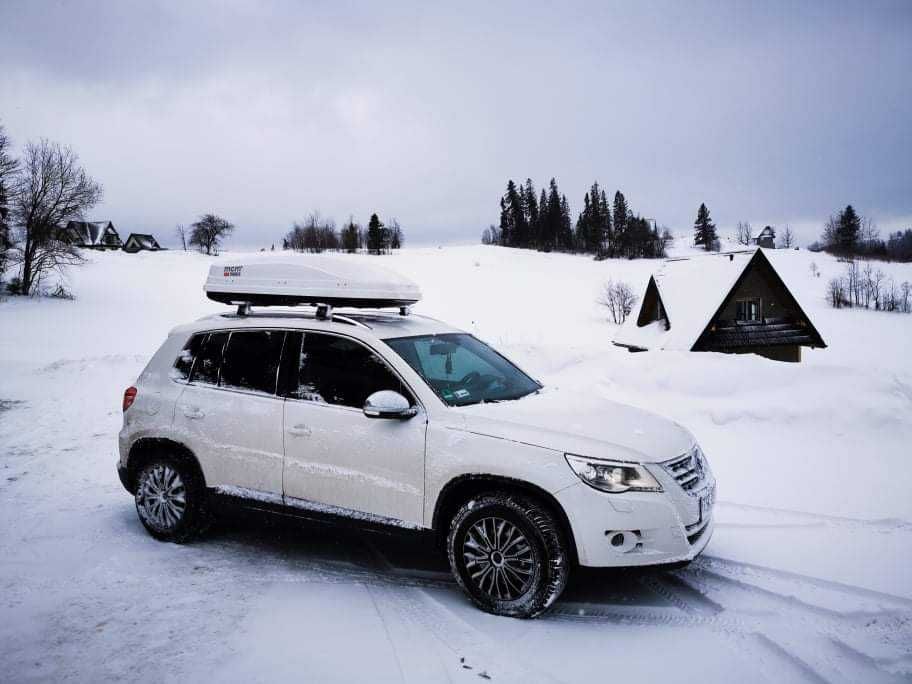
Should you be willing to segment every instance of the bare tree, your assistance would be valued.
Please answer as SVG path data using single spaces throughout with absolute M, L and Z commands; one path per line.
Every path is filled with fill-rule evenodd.
M 179 239 L 180 239 L 183 251 L 188 251 L 188 240 L 186 228 L 183 224 L 177 224 L 175 231 Z
M 201 253 L 204 249 L 207 255 L 212 254 L 214 250 L 217 254 L 222 240 L 233 232 L 235 226 L 226 220 L 213 214 L 207 214 L 200 217 L 199 221 L 191 225 L 192 230 L 188 244 L 198 247 Z
M 0 125 L 0 278 L 1 280 L 6 266 L 7 254 L 12 245 L 12 237 L 10 225 L 10 206 L 11 200 L 10 193 L 13 176 L 18 167 L 18 161 L 9 154 L 11 142 L 2 125 Z
M 401 226 L 396 218 L 391 218 L 388 225 L 389 237 L 389 245 L 390 249 L 400 249 L 404 242 L 404 235 Z
M 827 289 L 827 297 L 831 304 L 835 308 L 841 308 L 848 303 L 846 296 L 844 279 L 840 278 L 833 278 L 828 282 Z
M 874 221 L 869 217 L 861 217 L 861 225 L 859 233 L 859 242 L 863 251 L 872 252 L 880 241 L 880 232 Z
M 59 238 L 58 231 L 65 220 L 81 217 L 101 200 L 103 192 L 101 186 L 90 177 L 79 163 L 78 156 L 68 147 L 43 139 L 36 143 L 29 143 L 26 147 L 21 167 L 16 174 L 13 185 L 13 214 L 18 227 L 13 254 L 14 261 L 21 266 L 21 292 L 27 295 L 37 291 L 44 275 L 63 266 L 79 263 L 83 260 L 76 249 Z
M 819 268 L 816 263 L 817 262 L 811 262 L 810 266 L 810 270 L 812 277 L 818 277 L 820 276 L 820 272 Z
M 619 324 L 624 322 L 638 299 L 628 284 L 618 281 L 618 282 L 611 280 L 604 284 L 602 292 L 597 300 L 598 303 L 608 308 L 609 312 L 614 323 Z
M 835 249 L 838 245 L 839 225 L 839 216 L 835 215 L 831 215 L 826 221 L 821 239 L 824 249 L 830 251 Z
M 795 246 L 795 236 L 789 224 L 786 224 L 780 233 L 780 240 L 779 247 L 785 249 L 789 249 Z
M 752 228 L 749 222 L 740 222 L 739 220 L 736 230 L 736 239 L 739 244 L 744 245 L 750 245 L 752 237 Z

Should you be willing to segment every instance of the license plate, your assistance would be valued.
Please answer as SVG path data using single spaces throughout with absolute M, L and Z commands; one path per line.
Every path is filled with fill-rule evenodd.
M 715 502 L 715 486 L 713 486 L 700 496 L 699 502 L 700 510 L 700 521 L 704 520 L 711 512 Z

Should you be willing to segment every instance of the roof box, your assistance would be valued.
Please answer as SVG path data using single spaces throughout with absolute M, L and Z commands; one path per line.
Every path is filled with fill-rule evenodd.
M 250 304 L 264 306 L 291 306 L 309 304 L 325 304 L 337 307 L 358 307 L 377 308 L 409 306 L 420 300 L 421 292 L 416 283 L 384 268 L 365 263 L 359 258 L 345 260 L 316 256 L 303 256 L 296 260 L 244 263 L 230 263 L 211 266 L 204 288 L 208 298 L 226 304 Z

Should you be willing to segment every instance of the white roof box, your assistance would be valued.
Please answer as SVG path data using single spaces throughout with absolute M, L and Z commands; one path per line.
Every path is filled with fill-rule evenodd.
M 209 299 L 228 304 L 241 304 L 291 306 L 306 304 L 325 304 L 338 307 L 361 307 L 376 308 L 408 306 L 420 300 L 421 294 L 418 284 L 390 270 L 365 262 L 366 258 L 336 259 L 320 256 L 303 256 L 293 260 L 233 263 L 211 266 L 204 289 Z

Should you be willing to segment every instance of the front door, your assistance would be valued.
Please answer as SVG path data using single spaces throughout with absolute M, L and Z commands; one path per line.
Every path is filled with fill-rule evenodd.
M 367 418 L 362 410 L 365 399 L 378 390 L 395 390 L 417 406 L 415 398 L 398 376 L 379 356 L 359 341 L 333 333 L 290 333 L 286 344 L 292 359 L 285 403 L 284 436 L 285 449 L 284 490 L 287 503 L 301 502 L 323 504 L 418 525 L 423 521 L 424 457 L 427 417 L 421 406 L 416 417 L 405 420 Z

